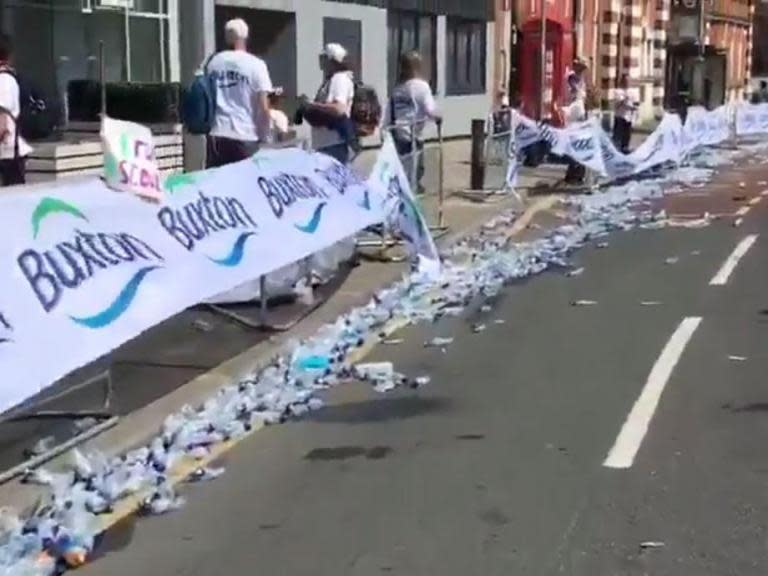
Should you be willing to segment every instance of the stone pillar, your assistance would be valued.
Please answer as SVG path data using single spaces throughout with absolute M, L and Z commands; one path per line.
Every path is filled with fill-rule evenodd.
M 621 0 L 602 0 L 601 6 L 602 16 L 602 24 L 600 32 L 600 47 L 599 51 L 601 75 L 600 81 L 601 93 L 601 106 L 603 110 L 612 110 L 615 99 L 615 91 L 617 83 L 617 78 L 619 55 L 619 24 L 621 17 Z
M 653 104 L 654 110 L 657 116 L 663 115 L 664 109 L 666 74 L 667 40 L 670 12 L 670 0 L 657 0 L 653 42 L 654 50 L 653 73 L 654 82 L 653 85 Z
M 619 68 L 619 76 L 627 74 L 630 81 L 630 94 L 635 102 L 640 102 L 640 93 L 639 80 L 641 76 L 642 36 L 642 23 L 643 0 L 625 0 L 623 8 L 622 53 Z
M 215 0 L 183 0 L 183 9 L 179 5 L 179 40 L 180 78 L 183 86 L 188 86 L 201 65 L 215 50 Z M 184 146 L 185 170 L 189 171 L 203 169 L 205 162 L 205 138 L 199 136 L 185 135 Z

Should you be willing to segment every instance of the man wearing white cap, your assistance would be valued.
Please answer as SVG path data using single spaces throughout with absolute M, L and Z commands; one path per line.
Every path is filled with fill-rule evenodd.
M 317 94 L 314 102 L 305 106 L 328 117 L 329 121 L 324 126 L 314 122 L 312 132 L 312 144 L 314 149 L 328 155 L 345 164 L 349 161 L 349 147 L 354 136 L 354 126 L 350 118 L 355 90 L 353 76 L 348 64 L 346 48 L 336 43 L 331 43 L 326 45 L 320 54 L 320 66 L 324 73 L 324 80 Z
M 216 167 L 240 161 L 250 157 L 258 150 L 259 142 L 268 141 L 270 132 L 270 122 L 268 96 L 273 87 L 265 61 L 247 52 L 248 26 L 241 18 L 227 21 L 225 28 L 225 39 L 228 49 L 218 53 L 209 60 L 206 70 L 216 81 L 216 111 L 214 125 L 208 138 L 207 167 Z

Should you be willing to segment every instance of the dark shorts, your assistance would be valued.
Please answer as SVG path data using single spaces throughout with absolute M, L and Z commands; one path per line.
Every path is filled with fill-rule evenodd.
M 26 183 L 26 158 L 24 157 L 13 159 L 6 159 L 0 160 L 0 185 L 5 186 L 3 187 L 24 184 Z
M 226 138 L 209 136 L 207 139 L 207 151 L 206 168 L 212 168 L 219 167 L 245 160 L 254 155 L 259 149 L 259 143 L 251 141 L 244 141 Z
M 318 152 L 322 153 L 335 159 L 339 162 L 345 165 L 349 163 L 349 146 L 345 143 L 338 144 L 319 149 Z

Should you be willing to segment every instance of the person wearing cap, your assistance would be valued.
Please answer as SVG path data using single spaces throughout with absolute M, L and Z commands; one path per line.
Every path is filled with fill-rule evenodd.
M 228 49 L 214 55 L 208 62 L 206 70 L 216 81 L 216 109 L 214 125 L 208 138 L 207 155 L 207 167 L 217 167 L 247 159 L 258 151 L 259 143 L 269 141 L 270 131 L 270 119 L 268 97 L 273 88 L 269 72 L 265 62 L 247 51 L 249 27 L 241 18 L 227 21 L 225 28 L 225 39 Z
M 328 118 L 328 122 L 312 124 L 312 144 L 314 149 L 330 156 L 344 164 L 348 164 L 350 145 L 354 137 L 354 127 L 351 120 L 351 113 L 355 90 L 353 76 L 347 60 L 348 54 L 344 47 L 336 43 L 330 43 L 325 46 L 319 56 L 320 66 L 324 74 L 324 79 L 313 102 L 303 104 L 309 113 L 318 113 Z
M 573 64 L 573 70 L 568 74 L 566 83 L 568 104 L 562 110 L 565 126 L 585 121 L 587 117 L 586 107 L 587 93 L 587 87 L 585 77 L 587 68 L 585 62 L 580 59 L 576 59 Z M 569 157 L 565 180 L 566 184 L 582 184 L 586 174 L 585 167 Z
M 629 90 L 629 78 L 627 74 L 622 74 L 619 82 L 619 86 L 615 94 L 615 115 L 613 131 L 613 141 L 618 150 L 625 154 L 629 154 L 629 147 L 631 139 L 633 122 L 638 106 L 632 99 Z

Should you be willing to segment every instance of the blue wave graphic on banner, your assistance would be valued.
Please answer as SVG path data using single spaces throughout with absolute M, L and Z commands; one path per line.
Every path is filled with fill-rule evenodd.
M 230 253 L 226 257 L 219 259 L 208 257 L 211 261 L 218 265 L 226 267 L 235 267 L 239 265 L 243 258 L 245 250 L 245 244 L 250 237 L 255 236 L 255 232 L 248 232 L 240 235 L 235 242 Z
M 12 339 L 8 338 L 0 338 L 0 345 L 5 344 L 12 343 L 13 341 Z
M 310 221 L 305 225 L 301 225 L 295 224 L 296 228 L 301 231 L 310 234 L 314 234 L 317 230 L 321 221 L 323 211 L 326 206 L 326 202 L 322 202 L 316 207 L 312 217 Z
M 112 323 L 125 313 L 132 303 L 145 277 L 151 272 L 162 267 L 159 266 L 152 266 L 140 269 L 128 282 L 111 305 L 103 311 L 93 316 L 81 318 L 73 317 L 69 317 L 76 323 L 92 329 L 98 329 L 106 327 Z

